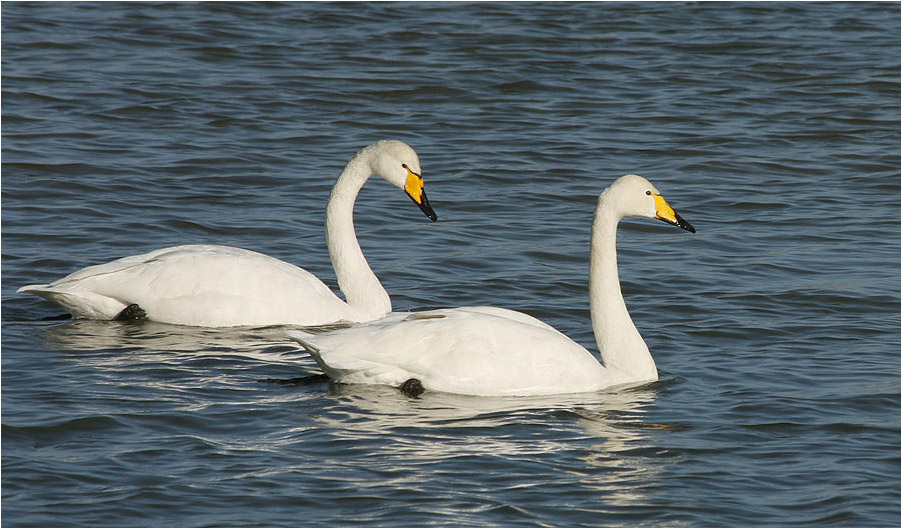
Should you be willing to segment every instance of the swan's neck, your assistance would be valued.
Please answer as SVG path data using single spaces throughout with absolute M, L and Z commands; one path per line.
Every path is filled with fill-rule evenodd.
M 613 374 L 624 377 L 626 381 L 657 380 L 656 366 L 648 348 L 631 319 L 622 295 L 619 281 L 616 252 L 616 230 L 621 217 L 610 205 L 612 198 L 602 193 L 595 214 L 592 232 L 589 287 L 590 293 L 590 310 L 595 337 L 605 368 Z
M 357 239 L 353 222 L 353 208 L 357 195 L 369 177 L 373 174 L 366 151 L 364 151 L 348 163 L 333 187 L 326 211 L 326 237 L 331 259 L 340 288 L 344 295 L 350 311 L 349 318 L 356 321 L 363 321 L 379 317 L 391 311 L 391 304 L 389 296 L 367 263 Z

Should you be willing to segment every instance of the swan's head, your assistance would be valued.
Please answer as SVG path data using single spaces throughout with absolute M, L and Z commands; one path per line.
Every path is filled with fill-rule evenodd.
M 603 192 L 602 199 L 612 200 L 623 216 L 643 216 L 664 221 L 689 231 L 695 234 L 695 228 L 674 211 L 655 186 L 646 179 L 640 176 L 631 174 L 620 177 Z
M 382 140 L 370 146 L 371 152 L 370 163 L 372 171 L 405 192 L 432 221 L 437 220 L 437 216 L 429 203 L 426 195 L 418 157 L 415 151 L 404 142 L 395 140 Z

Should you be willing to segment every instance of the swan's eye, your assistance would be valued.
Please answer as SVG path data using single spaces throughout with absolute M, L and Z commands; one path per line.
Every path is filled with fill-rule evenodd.
M 653 193 L 649 190 L 647 190 L 645 194 L 648 196 L 651 196 L 652 194 Z
M 402 167 L 406 169 L 408 169 L 408 167 L 406 163 L 402 163 Z

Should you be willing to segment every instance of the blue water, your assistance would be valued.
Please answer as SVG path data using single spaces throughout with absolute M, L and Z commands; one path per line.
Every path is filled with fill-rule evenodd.
M 900 526 L 900 9 L 898 3 L 412 3 L 2 3 L 2 524 L 10 526 Z M 536 399 L 484 399 L 428 392 L 413 400 L 388 387 L 330 386 L 282 387 L 258 381 L 315 373 L 315 365 L 275 328 L 212 330 L 158 324 L 52 320 L 60 309 L 14 289 L 55 279 L 84 266 L 173 244 L 210 242 L 251 248 L 299 264 L 334 285 L 321 225 L 333 179 L 356 150 L 382 137 L 402 139 L 416 148 L 439 223 L 431 223 L 398 191 L 375 178 L 365 188 L 354 211 L 360 243 L 399 311 L 488 303 L 532 313 L 593 350 L 587 294 L 589 228 L 596 195 L 615 178 L 630 171 L 647 176 L 698 230 L 694 235 L 648 220 L 624 221 L 618 239 L 623 291 L 634 320 L 657 360 L 661 381 L 630 390 Z

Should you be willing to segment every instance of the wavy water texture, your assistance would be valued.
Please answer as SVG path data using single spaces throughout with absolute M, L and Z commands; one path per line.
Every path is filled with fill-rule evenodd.
M 900 525 L 899 5 L 891 3 L 2 3 L 2 518 L 8 526 L 896 526 Z M 400 311 L 487 303 L 528 312 L 594 350 L 587 296 L 589 230 L 598 193 L 619 175 L 633 172 L 648 177 L 698 230 L 694 236 L 646 219 L 624 221 L 618 235 L 621 278 L 627 305 L 658 363 L 660 382 L 629 390 L 538 399 L 478 399 L 428 392 L 414 400 L 386 387 L 286 386 L 262 381 L 315 373 L 315 364 L 283 338 L 283 328 L 208 330 L 156 324 L 54 320 L 60 311 L 40 299 L 14 294 L 21 285 L 50 281 L 84 266 L 173 244 L 208 243 L 246 247 L 298 264 L 335 285 L 323 234 L 324 207 L 335 178 L 356 150 L 382 137 L 406 140 L 419 152 L 429 196 L 441 220 L 430 224 L 399 191 L 374 178 L 362 191 L 354 211 L 361 246 Z

